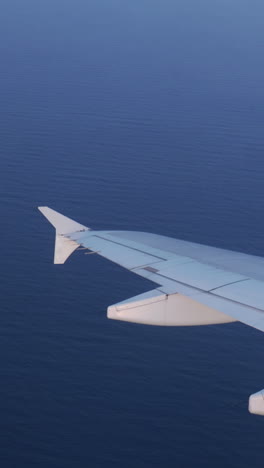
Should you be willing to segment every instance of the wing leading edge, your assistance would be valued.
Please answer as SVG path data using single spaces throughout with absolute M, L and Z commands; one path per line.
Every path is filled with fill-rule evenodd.
M 56 229 L 54 263 L 64 263 L 74 250 L 80 247 L 96 253 L 141 276 L 157 284 L 156 289 L 114 305 L 108 307 L 107 316 L 112 319 L 155 325 L 177 326 L 184 325 L 200 325 L 240 321 L 264 332 L 264 258 L 244 254 L 196 244 L 147 233 L 119 231 L 94 231 L 62 215 L 47 207 L 38 208 Z M 250 397 L 249 410 L 254 413 L 264 414 L 264 393 L 259 392 Z

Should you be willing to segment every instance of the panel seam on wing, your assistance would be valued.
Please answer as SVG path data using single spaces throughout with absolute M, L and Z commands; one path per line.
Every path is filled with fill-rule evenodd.
M 250 309 L 258 311 L 263 313 L 264 309 L 261 309 L 257 307 L 252 306 L 242 302 L 236 301 L 236 300 L 225 297 L 219 296 L 220 295 L 214 293 L 191 285 L 187 283 L 182 282 L 178 280 L 173 279 L 161 274 L 158 273 L 152 276 L 157 276 L 162 277 L 173 282 L 177 284 L 177 283 L 189 288 L 200 293 L 208 294 L 214 297 L 222 299 L 226 301 L 229 301 L 233 303 L 242 305 L 250 308 Z M 156 281 L 152 278 L 151 277 L 151 281 L 155 282 Z M 247 278 L 248 281 L 251 278 Z
M 242 282 L 248 281 L 251 279 L 249 278 L 245 278 L 238 280 L 227 283 L 220 286 L 218 286 L 207 291 L 210 292 L 211 292 L 225 287 L 231 285 Z
M 146 255 L 153 256 L 151 257 L 156 258 L 162 261 L 166 261 L 168 259 L 159 256 L 137 248 L 129 246 L 120 242 L 117 242 L 106 238 L 102 236 L 96 235 L 92 236 L 95 237 L 96 237 L 111 243 L 118 245 L 120 245 L 127 248 L 131 250 L 137 251 Z

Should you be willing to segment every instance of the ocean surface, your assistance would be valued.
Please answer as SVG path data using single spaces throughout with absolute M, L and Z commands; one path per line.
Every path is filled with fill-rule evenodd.
M 238 323 L 219 326 L 176 328 L 157 328 L 106 320 L 107 305 L 149 290 L 148 282 L 95 255 L 88 257 L 77 251 L 64 266 L 53 266 L 54 231 L 37 210 L 37 205 L 47 205 L 92 228 L 141 230 L 264 256 L 264 60 L 263 0 L 2 0 L 0 18 L 0 299 L 0 468 L 223 468 L 263 468 L 264 419 L 250 415 L 247 410 L 248 396 L 264 387 L 263 359 L 264 343 L 261 332 Z

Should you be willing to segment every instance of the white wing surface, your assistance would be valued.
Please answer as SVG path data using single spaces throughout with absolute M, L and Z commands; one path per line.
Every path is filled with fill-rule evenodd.
M 151 324 L 168 325 L 193 325 L 230 322 L 238 320 L 264 332 L 264 258 L 202 245 L 148 233 L 121 231 L 94 231 L 46 207 L 39 207 L 40 210 L 56 228 L 55 263 L 63 263 L 73 251 L 80 246 L 98 254 L 139 275 L 157 284 L 157 288 L 150 292 L 109 307 L 108 318 Z
M 108 318 L 145 324 L 173 326 L 185 325 L 200 325 L 239 321 L 264 332 L 264 258 L 183 241 L 149 233 L 124 231 L 94 231 L 46 207 L 39 207 L 42 213 L 56 229 L 56 237 L 54 263 L 63 263 L 76 248 L 81 247 L 102 256 L 135 273 L 156 283 L 157 288 L 146 293 L 108 307 Z M 251 412 L 264 414 L 264 391 L 251 396 L 249 407 Z

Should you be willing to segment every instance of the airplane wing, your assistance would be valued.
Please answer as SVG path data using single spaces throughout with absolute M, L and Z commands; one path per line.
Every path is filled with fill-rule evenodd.
M 239 321 L 264 332 L 264 258 L 197 244 L 148 233 L 125 231 L 94 231 L 62 215 L 47 207 L 38 208 L 56 229 L 54 263 L 64 263 L 71 253 L 79 247 L 98 254 L 139 275 L 156 283 L 157 288 L 108 307 L 107 318 L 153 325 L 173 326 L 202 325 Z M 264 415 L 264 390 L 250 397 L 249 411 Z

